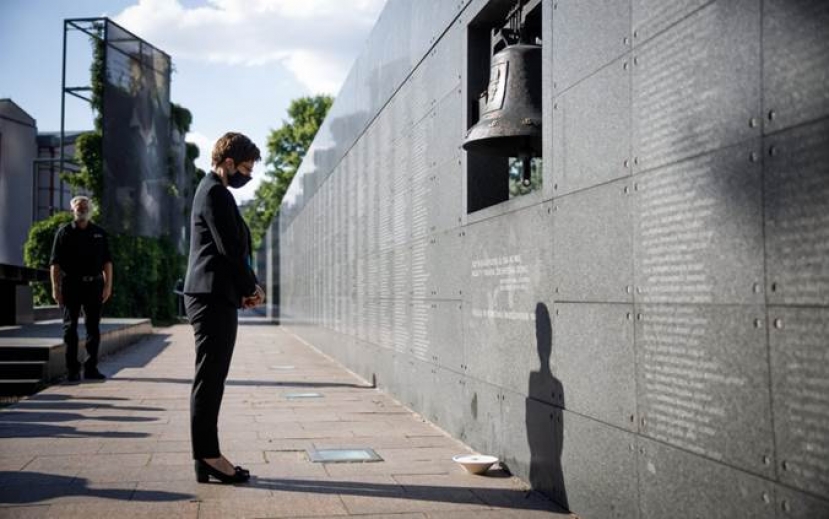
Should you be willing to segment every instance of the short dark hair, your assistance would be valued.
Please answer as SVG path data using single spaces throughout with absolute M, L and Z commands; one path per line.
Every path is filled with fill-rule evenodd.
M 227 132 L 220 138 L 216 142 L 213 148 L 211 159 L 214 167 L 228 158 L 232 159 L 236 164 L 253 160 L 258 162 L 261 158 L 260 151 L 256 145 L 246 136 L 240 133 L 234 132 Z

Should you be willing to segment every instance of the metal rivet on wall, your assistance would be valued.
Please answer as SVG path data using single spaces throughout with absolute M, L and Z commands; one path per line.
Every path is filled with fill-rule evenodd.
M 754 283 L 753 285 L 753 289 L 754 293 L 760 293 L 761 291 L 761 285 L 758 283 Z
M 768 119 L 769 121 L 773 121 L 774 120 L 776 116 L 776 112 L 774 110 L 770 110 L 768 113 Z
M 633 316 L 632 317 L 632 313 L 628 312 L 626 315 L 626 317 L 628 320 L 632 320 Z
M 778 151 L 777 147 L 773 146 L 770 146 L 769 149 L 769 156 L 773 157 L 777 156 L 779 152 Z
M 623 44 L 627 46 L 627 44 L 628 46 L 630 41 L 628 37 L 624 37 L 623 40 Z M 627 68 L 626 63 L 625 64 L 625 68 Z
M 749 121 L 749 126 L 752 128 L 754 128 L 758 126 L 758 120 L 756 117 L 752 117 Z
M 630 163 L 629 159 L 625 159 L 623 163 L 624 168 L 629 168 Z
M 762 320 L 760 319 L 756 319 L 755 318 L 754 323 L 755 328 L 761 328 L 762 324 Z
M 762 497 L 763 502 L 767 504 L 770 503 L 770 497 L 767 492 L 763 492 Z
M 770 457 L 767 455 L 763 455 L 762 457 L 762 461 L 764 465 L 769 465 L 770 463 Z
M 628 62 L 626 61 L 624 62 L 623 63 L 623 68 L 624 70 L 628 70 L 629 66 L 628 68 Z
M 633 35 L 634 39 L 638 38 L 638 30 L 634 30 Z
M 750 162 L 757 162 L 759 159 L 759 154 L 756 152 L 751 152 L 750 156 L 749 158 Z
M 782 329 L 783 327 L 783 320 L 779 318 L 778 318 L 774 320 L 774 327 L 777 329 Z
M 642 320 L 642 315 L 643 314 L 639 313 L 637 315 L 637 320 Z
M 790 502 L 789 504 L 788 500 L 783 500 L 781 504 L 781 507 L 784 512 L 789 512 L 791 509 Z
M 788 462 L 784 460 L 783 462 L 782 460 L 781 466 L 784 471 L 788 471 L 789 470 L 789 466 Z

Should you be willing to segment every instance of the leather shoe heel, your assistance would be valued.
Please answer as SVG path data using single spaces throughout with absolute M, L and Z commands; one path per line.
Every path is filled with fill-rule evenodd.
M 197 460 L 194 464 L 197 482 L 202 483 L 207 483 L 209 480 L 209 476 L 208 472 L 204 468 L 205 464 Z
M 232 484 L 245 482 L 250 479 L 250 475 L 248 471 L 235 466 L 235 472 L 231 475 L 226 474 L 214 468 L 202 460 L 195 460 L 194 465 L 196 474 L 196 478 L 199 483 L 207 483 L 211 476 L 224 484 Z

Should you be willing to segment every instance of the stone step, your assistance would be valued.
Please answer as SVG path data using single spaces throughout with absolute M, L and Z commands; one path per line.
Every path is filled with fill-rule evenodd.
M 50 357 L 50 347 L 10 346 L 12 345 L 0 345 L 0 361 L 48 361 Z
M 44 378 L 46 373 L 47 361 L 30 361 L 11 360 L 7 361 L 0 361 L 0 380 L 29 379 L 36 379 L 40 380 Z
M 8 380 L 0 380 L 0 396 L 24 396 L 34 394 L 42 388 L 44 384 L 42 380 L 38 379 L 10 379 Z

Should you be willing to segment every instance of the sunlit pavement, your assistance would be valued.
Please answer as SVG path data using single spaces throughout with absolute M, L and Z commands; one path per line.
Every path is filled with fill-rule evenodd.
M 220 436 L 223 453 L 235 464 L 244 465 L 254 475 L 248 483 L 235 486 L 196 483 L 189 443 L 189 395 L 194 357 L 192 331 L 187 325 L 156 329 L 152 336 L 100 362 L 108 381 L 57 384 L 15 404 L 0 409 L 0 517 L 234 517 L 306 517 L 358 516 L 365 519 L 569 517 L 555 512 L 555 506 L 537 493 L 529 492 L 523 482 L 496 469 L 483 476 L 469 475 L 450 458 L 472 451 L 293 335 L 288 328 L 255 323 L 241 325 L 221 412 Z M 360 463 L 311 463 L 309 449 L 370 448 L 384 461 Z

